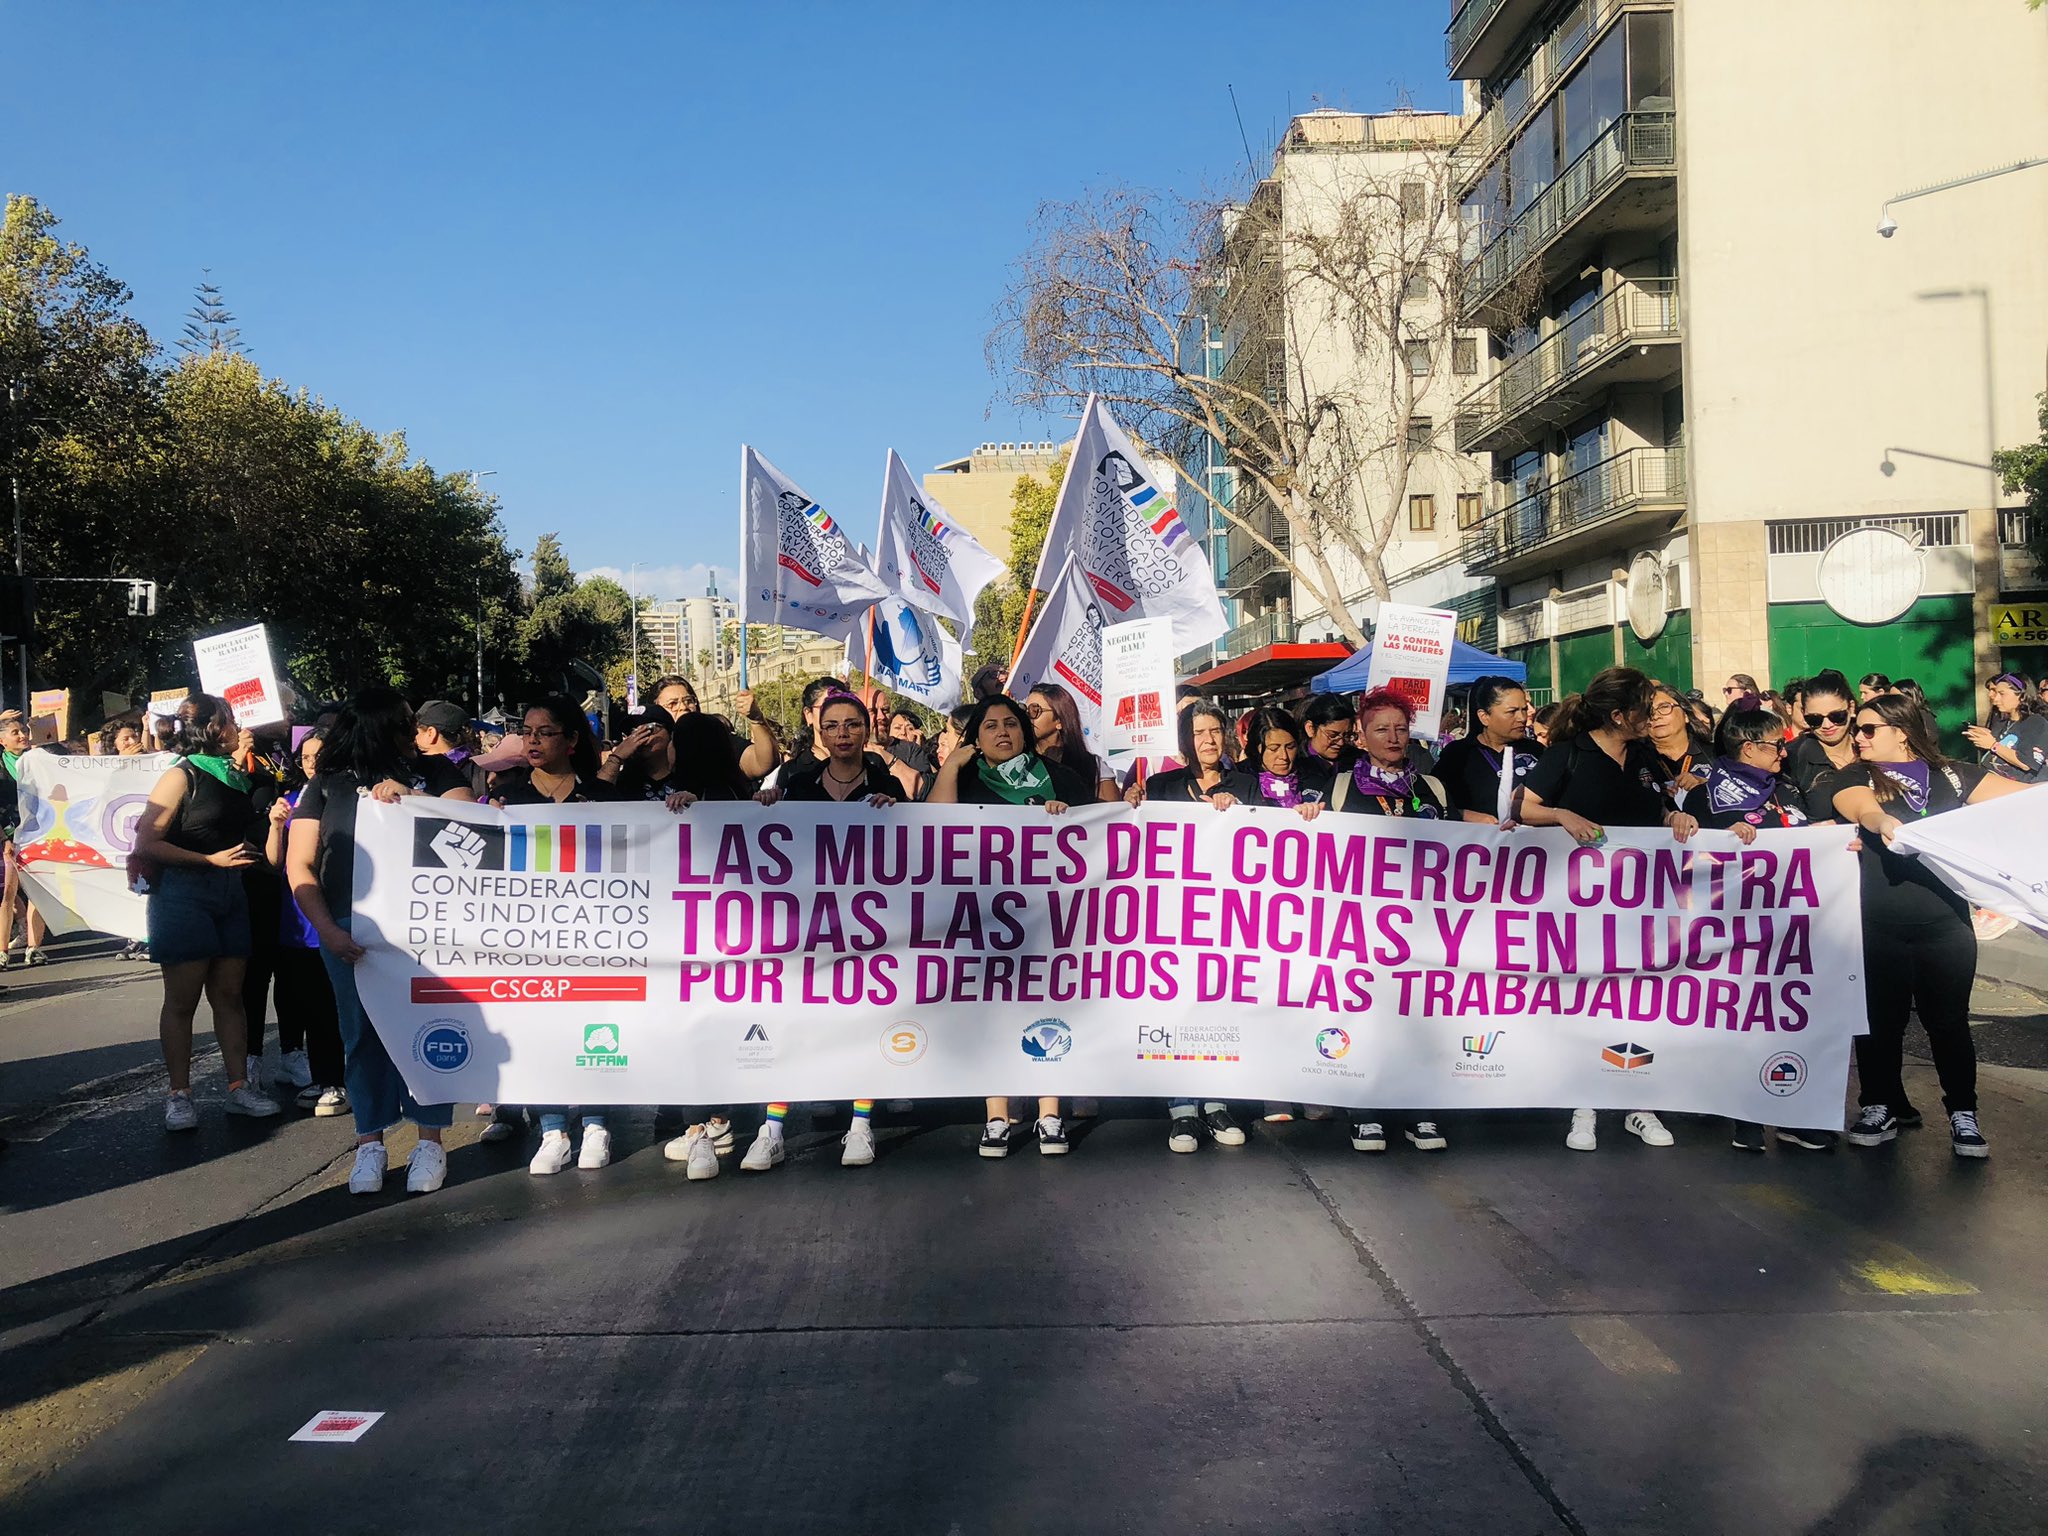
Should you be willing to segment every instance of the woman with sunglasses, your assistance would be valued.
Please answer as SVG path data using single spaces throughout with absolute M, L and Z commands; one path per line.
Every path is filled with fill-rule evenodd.
M 617 789 L 599 776 L 598 745 L 588 719 L 570 698 L 550 695 L 529 706 L 524 715 L 525 766 L 502 771 L 495 780 L 491 803 L 503 807 L 613 802 L 621 798 Z M 547 1106 L 540 1109 L 541 1140 L 528 1168 L 533 1176 L 551 1176 L 560 1173 L 574 1159 L 581 1170 L 603 1169 L 611 1161 L 611 1140 L 603 1112 L 581 1113 L 583 1133 L 580 1149 L 572 1149 L 568 1134 L 568 1118 L 576 1111 L 572 1106 Z
M 1858 764 L 1823 778 L 1820 788 L 1840 818 L 1859 826 L 1865 987 L 1870 1033 L 1855 1039 L 1861 1109 L 1847 1136 L 1852 1145 L 1870 1147 L 1894 1140 L 1901 1125 L 1919 1125 L 1921 1118 L 1908 1102 L 1902 1076 L 1903 1041 L 1908 1018 L 1916 1013 L 1925 1029 L 1950 1120 L 1952 1152 L 1960 1158 L 1985 1158 L 1989 1149 L 1977 1123 L 1976 1060 L 1968 1015 L 1977 962 L 1977 942 L 1967 903 L 1918 858 L 1894 852 L 1891 841 L 1906 823 L 2022 790 L 2021 783 L 1942 756 L 1917 705 L 1897 694 L 1880 694 L 1860 706 L 1854 727 Z
M 1732 708 L 1737 700 L 1746 697 L 1761 697 L 1762 693 L 1755 678 L 1748 674 L 1735 673 L 1730 675 L 1722 688 L 1723 710 Z
M 1635 669 L 1615 667 L 1596 674 L 1583 693 L 1566 701 L 1552 727 L 1552 744 L 1530 776 L 1523 795 L 1519 818 L 1529 826 L 1559 826 L 1583 846 L 1604 842 L 1606 825 L 1669 828 L 1677 841 L 1687 841 L 1700 825 L 1690 813 L 1674 807 L 1660 790 L 1659 771 L 1640 744 L 1647 734 L 1655 689 L 1650 679 Z M 1638 1109 L 1625 1115 L 1624 1128 L 1650 1146 L 1671 1146 L 1674 1140 L 1655 1113 Z M 1592 1108 L 1575 1109 L 1566 1144 L 1572 1151 L 1597 1149 L 1597 1114 Z
M 1781 773 L 1786 753 L 1781 720 L 1762 709 L 1733 710 L 1724 718 L 1717 736 L 1717 753 L 1703 784 L 1687 794 L 1683 807 L 1706 828 L 1731 831 L 1744 846 L 1754 843 L 1759 832 L 1806 826 L 1810 818 L 1795 785 Z M 1836 1138 L 1834 1132 L 1778 1129 L 1778 1142 L 1816 1151 L 1834 1150 Z M 1764 1127 L 1754 1122 L 1732 1121 L 1732 1145 L 1741 1151 L 1764 1152 Z
M 1030 690 L 1023 704 L 1032 731 L 1035 751 L 1043 759 L 1063 765 L 1096 787 L 1089 800 L 1114 802 L 1123 798 L 1106 766 L 1086 747 L 1077 702 L 1064 686 L 1054 683 L 1039 683 Z
M 1001 693 L 980 698 L 963 727 L 963 740 L 940 767 L 927 801 L 932 804 L 1040 806 L 1051 816 L 1096 799 L 1094 784 L 1062 763 L 1045 757 L 1033 748 L 1034 734 L 1024 707 Z M 982 1158 L 996 1159 L 1008 1156 L 1014 1124 L 1006 1095 L 986 1098 L 987 1121 L 977 1150 Z M 1041 1096 L 1035 1129 L 1041 1155 L 1061 1155 L 1070 1150 L 1057 1096 Z
M 2048 775 L 2048 705 L 2030 694 L 2024 678 L 2010 672 L 1997 675 L 1986 687 L 1990 710 L 1985 725 L 1964 727 L 1963 735 L 1980 753 L 1979 765 L 2006 779 L 2032 784 Z
M 1855 705 L 1850 684 L 1841 672 L 1829 669 L 1804 681 L 1800 720 L 1807 732 L 1791 744 L 1784 771 L 1792 778 L 1801 795 L 1811 803 L 1824 803 L 1814 797 L 1815 784 L 1823 775 L 1852 767 L 1858 762 L 1852 727 Z

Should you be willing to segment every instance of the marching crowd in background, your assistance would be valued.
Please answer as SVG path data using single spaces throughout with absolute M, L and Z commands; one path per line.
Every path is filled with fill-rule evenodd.
M 224 700 L 192 694 L 168 716 L 123 716 L 69 749 L 128 756 L 157 747 L 173 754 L 138 824 L 130 876 L 148 895 L 148 943 L 129 952 L 162 968 L 161 1041 L 170 1079 L 165 1128 L 185 1132 L 200 1123 L 191 1088 L 194 1019 L 205 998 L 226 1077 L 228 1114 L 277 1116 L 280 1090 L 313 1115 L 353 1115 L 358 1138 L 350 1190 L 372 1194 L 386 1182 L 385 1132 L 403 1120 L 419 1128 L 405 1187 L 419 1193 L 441 1186 L 455 1105 L 415 1103 L 365 1015 L 353 973 L 365 950 L 350 935 L 356 810 L 361 800 L 421 795 L 510 806 L 625 800 L 658 802 L 679 815 L 698 802 L 1026 805 L 1053 815 L 1092 801 L 1289 807 L 1301 816 L 1368 815 L 1558 828 L 1585 845 L 1612 827 L 1665 828 L 1680 842 L 1707 826 L 1749 842 L 1784 829 L 1839 821 L 1860 856 L 1868 1033 L 1855 1040 L 1861 1102 L 1846 1139 L 1869 1148 L 1923 1122 L 1901 1080 L 1905 1030 L 1916 1013 L 1927 1034 L 1956 1156 L 1984 1158 L 1968 1012 L 1980 933 L 1996 926 L 1890 841 L 1903 824 L 2048 779 L 2048 683 L 2004 673 L 1989 684 L 1985 721 L 1963 730 L 1977 760 L 1952 759 L 1914 682 L 1826 671 L 1769 691 L 1745 674 L 1726 679 L 1718 707 L 1625 667 L 1601 671 L 1580 694 L 1536 710 L 1519 681 L 1483 677 L 1464 690 L 1434 754 L 1414 734 L 1410 702 L 1389 690 L 1232 710 L 1182 685 L 1177 757 L 1116 774 L 1086 746 L 1077 700 L 1056 683 L 1011 698 L 1002 669 L 989 666 L 932 734 L 919 713 L 821 676 L 802 692 L 802 729 L 785 742 L 747 693 L 737 699 L 739 728 L 705 711 L 688 679 L 658 678 L 643 710 L 609 721 L 567 697 L 542 697 L 501 727 L 442 700 L 413 706 L 381 685 L 298 726 L 242 730 Z M 511 1141 L 539 1129 L 532 1174 L 605 1167 L 612 1149 L 603 1113 L 569 1106 L 480 1106 L 484 1141 Z M 47 960 L 41 917 L 23 899 L 14 854 L 20 756 L 31 749 L 21 714 L 0 712 L 0 818 L 6 833 L 0 967 L 9 963 L 17 917 L 25 927 L 24 963 Z M 1177 1100 L 1168 1104 L 1168 1147 L 1179 1153 L 1246 1141 L 1230 1102 Z M 721 1109 L 664 1146 L 693 1179 L 712 1178 L 737 1146 L 731 1115 Z M 1341 1120 L 1356 1151 L 1384 1152 L 1391 1118 L 1370 1107 L 1263 1104 L 1264 1120 Z M 1067 1152 L 1069 1122 L 1095 1114 L 1093 1101 L 1042 1098 L 1025 1135 L 1047 1156 Z M 768 1103 L 739 1166 L 765 1172 L 783 1162 L 786 1102 Z M 990 1096 L 978 1151 L 1005 1157 L 1023 1130 L 1006 1096 Z M 873 1101 L 854 1100 L 840 1160 L 851 1167 L 874 1161 Z M 1439 1120 L 1410 1110 L 1397 1129 L 1419 1151 L 1448 1145 Z M 1622 1127 L 1652 1147 L 1674 1142 L 1656 1112 L 1625 1114 Z M 1595 1150 L 1599 1117 L 1573 1111 L 1566 1146 Z M 1779 1144 L 1830 1151 L 1834 1133 L 1777 1130 Z M 280 1056 L 266 1083 L 261 1062 L 273 998 Z M 1763 1152 L 1765 1128 L 1735 1124 L 1733 1146 Z

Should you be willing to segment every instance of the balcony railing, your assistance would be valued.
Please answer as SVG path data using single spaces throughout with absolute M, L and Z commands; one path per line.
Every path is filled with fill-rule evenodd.
M 1465 0 L 1454 15 L 1447 31 L 1446 50 L 1447 68 L 1454 72 L 1459 61 L 1504 4 L 1506 0 Z
M 1237 594 L 1251 589 L 1268 576 L 1282 568 L 1279 558 L 1271 551 L 1261 547 L 1256 547 L 1231 565 L 1226 575 L 1224 590 L 1227 594 Z
M 1554 541 L 1646 507 L 1662 504 L 1682 505 L 1685 499 L 1685 459 L 1683 450 L 1638 448 L 1624 451 L 1511 502 L 1466 534 L 1464 546 L 1468 568 L 1478 572 Z
M 1677 278 L 1655 278 L 1632 281 L 1605 294 L 1598 303 L 1567 321 L 1528 352 L 1507 361 L 1493 378 L 1459 402 L 1456 420 L 1456 447 L 1459 452 L 1480 451 L 1486 439 L 1510 418 L 1537 407 L 1629 345 L 1676 338 L 1679 332 Z
M 1461 193 L 1547 98 L 1551 87 L 1590 48 L 1611 18 L 1626 7 L 1642 0 L 1590 0 L 1575 11 L 1535 49 L 1526 68 L 1526 87 L 1512 113 L 1500 99 L 1486 109 L 1451 150 L 1452 177 Z
M 1616 119 L 1556 179 L 1465 268 L 1465 310 L 1468 315 L 1502 288 L 1525 261 L 1545 248 L 1630 172 L 1668 169 L 1675 167 L 1676 113 L 1665 111 L 1626 113 Z

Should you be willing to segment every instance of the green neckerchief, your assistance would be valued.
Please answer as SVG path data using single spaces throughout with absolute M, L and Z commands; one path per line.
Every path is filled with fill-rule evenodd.
M 0 749 L 0 759 L 4 759 L 6 771 L 11 778 L 19 778 L 19 763 L 24 754 L 15 753 Z
M 1005 802 L 1015 805 L 1049 801 L 1054 798 L 1053 787 L 1048 771 L 1035 753 L 1023 752 L 999 765 L 980 755 L 976 755 L 977 770 L 983 784 Z
M 223 756 L 193 753 L 188 755 L 187 760 L 192 766 L 208 774 L 230 788 L 245 794 L 252 788 L 249 775 Z

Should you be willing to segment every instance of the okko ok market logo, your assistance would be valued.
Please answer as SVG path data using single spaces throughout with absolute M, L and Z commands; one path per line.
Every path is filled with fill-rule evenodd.
M 1318 1031 L 1315 1040 L 1316 1051 L 1324 1060 L 1339 1061 L 1348 1055 L 1352 1047 L 1351 1035 L 1341 1027 L 1331 1026 Z
M 1453 1075 L 1469 1078 L 1493 1078 L 1505 1075 L 1507 1070 L 1506 1063 L 1497 1057 L 1505 1033 L 1504 1029 L 1464 1035 L 1461 1040 L 1461 1055 L 1452 1065 Z
M 1064 1021 L 1054 1018 L 1045 1018 L 1037 1021 L 1026 1027 L 1021 1037 L 1021 1048 L 1027 1059 L 1036 1062 L 1053 1062 L 1065 1058 L 1071 1051 L 1073 1044 L 1072 1030 Z
M 620 1071 L 628 1068 L 629 1060 L 624 1050 L 620 1026 L 613 1024 L 591 1024 L 582 1027 L 582 1049 L 575 1055 L 574 1064 L 579 1069 L 601 1071 Z

